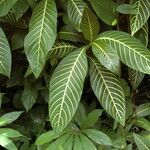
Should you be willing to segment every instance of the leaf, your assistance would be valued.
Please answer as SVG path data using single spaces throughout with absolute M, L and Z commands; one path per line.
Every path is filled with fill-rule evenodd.
M 17 150 L 17 148 L 13 142 L 8 138 L 4 136 L 0 135 L 0 145 L 8 150 Z
M 111 143 L 112 145 L 111 140 L 107 135 L 100 131 L 93 129 L 85 129 L 87 130 L 83 130 L 84 135 L 85 134 L 92 140 L 98 144 L 105 145 L 111 145 Z
M 64 145 L 63 148 L 63 150 L 72 150 L 74 142 L 74 135 L 71 135 Z
M 150 1 L 148 0 L 132 0 L 132 5 L 134 5 L 136 12 L 136 14 L 135 15 L 131 15 L 130 20 L 131 35 L 133 36 L 147 21 L 150 15 Z
M 116 4 L 113 0 L 89 0 L 93 8 L 100 19 L 105 23 L 109 25 L 112 25 L 113 26 L 117 24 L 117 14 L 115 10 L 117 5 Z
M 71 44 L 63 42 L 59 42 L 61 43 L 56 43 L 51 49 L 49 53 L 48 58 L 62 58 L 68 54 L 76 49 L 77 49 L 77 47 Z
M 1 17 L 7 14 L 15 3 L 18 1 L 16 0 L 10 0 L 12 1 L 8 0 L 1 0 L 0 3 L 0 17 Z
M 15 111 L 13 112 L 7 113 L 1 116 L 0 117 L 0 126 L 2 126 L 7 125 L 11 123 L 17 119 L 18 119 L 21 114 L 24 112 L 22 111 Z
M 81 29 L 85 38 L 90 41 L 93 41 L 95 39 L 99 32 L 100 28 L 99 21 L 98 23 L 98 18 L 86 7 L 85 6 L 83 13 L 81 24 Z
M 135 121 L 135 125 L 136 125 L 141 128 L 146 129 L 144 130 L 150 131 L 150 121 L 145 118 L 137 118 Z
M 3 136 L 10 138 L 14 138 L 19 137 L 24 135 L 21 134 L 16 130 L 9 128 L 0 128 L 0 135 Z
M 103 42 L 101 41 L 95 41 L 97 42 L 93 42 L 92 45 L 92 51 L 95 56 L 100 63 L 109 70 L 114 73 L 118 75 L 120 75 L 121 70 L 120 66 L 121 67 L 119 58 L 115 50 L 114 49 Z
M 103 111 L 104 110 L 98 109 L 96 109 L 94 110 L 88 114 L 88 115 L 85 119 L 85 121 L 84 119 L 82 125 L 81 123 L 81 128 L 84 129 L 92 127 L 98 120 L 101 115 Z
M 0 73 L 9 77 L 10 77 L 11 69 L 11 51 L 9 45 L 9 44 L 5 35 L 1 27 L 0 30 Z
M 24 86 L 24 90 L 22 94 L 21 100 L 23 104 L 23 105 L 28 113 L 28 111 L 29 111 L 36 102 L 36 100 L 38 96 L 38 92 L 35 86 L 30 83 L 30 82 L 26 80 Z
M 150 103 L 146 103 L 139 105 L 136 110 L 136 114 L 134 114 L 138 117 L 145 117 L 149 115 L 150 115 Z
M 0 93 L 0 109 L 1 107 L 3 98 L 4 94 L 5 93 Z
M 95 42 L 96 44 L 98 41 L 102 41 L 104 42 L 116 50 L 118 55 L 122 62 L 131 68 L 144 73 L 149 74 L 150 74 L 150 51 L 146 50 L 148 49 L 136 39 L 133 37 L 132 37 L 127 33 L 120 31 L 106 31 L 99 35 L 99 36 Z
M 140 135 L 139 135 L 135 133 L 133 133 L 134 139 L 135 142 L 139 150 L 149 150 L 150 149 L 150 145 L 146 139 Z
M 82 148 L 82 144 L 80 140 L 80 138 L 78 134 L 75 134 L 74 137 L 74 143 L 73 150 L 84 150 Z
M 91 58 L 90 59 L 90 82 L 93 90 L 99 101 L 106 111 L 117 121 L 123 125 L 125 124 L 125 98 L 123 90 L 121 86 L 120 85 L 119 81 L 115 75 L 101 65 L 95 60 Z
M 42 0 L 36 7 L 34 10 L 33 14 L 30 21 L 29 28 L 30 29 L 28 34 L 25 39 L 25 45 L 24 43 L 25 48 L 25 52 L 32 70 L 36 78 L 39 76 L 44 67 L 47 55 L 54 43 L 56 38 L 56 31 L 57 17 L 57 13 L 56 6 L 54 0 Z
M 71 22 L 77 30 L 78 31 L 80 32 L 81 30 L 81 22 L 83 14 L 84 8 L 86 5 L 83 0 L 68 0 L 67 7 L 67 13 L 69 18 Z
M 85 51 L 85 47 L 82 47 L 66 56 L 59 64 L 56 68 L 51 78 L 50 82 L 50 86 L 49 88 L 50 90 L 49 95 L 50 93 L 49 102 L 49 115 L 51 124 L 54 130 L 60 132 L 65 128 L 72 118 L 78 106 L 78 104 L 80 100 L 83 88 L 84 81 L 87 73 L 87 59 Z
M 112 147 L 118 150 L 119 148 L 119 150 L 122 149 L 123 149 L 127 146 L 126 141 L 123 137 L 120 136 L 116 138 L 112 141 Z

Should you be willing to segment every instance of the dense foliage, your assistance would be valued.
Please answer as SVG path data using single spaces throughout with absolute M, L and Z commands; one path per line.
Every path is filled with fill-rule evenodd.
M 134 149 L 145 150 L 150 150 L 150 76 L 149 25 L 148 21 L 150 14 L 150 0 L 0 0 L 0 149 L 17 150 L 104 150 L 130 150 Z

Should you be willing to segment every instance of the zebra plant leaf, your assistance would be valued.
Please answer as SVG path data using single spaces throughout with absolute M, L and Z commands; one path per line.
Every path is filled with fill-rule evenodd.
M 93 41 L 94 38 L 98 35 L 100 27 L 98 20 L 98 18 L 86 7 L 85 6 L 83 13 L 81 24 L 81 28 L 83 32 L 83 34 L 87 40 L 92 41 Z
M 0 73 L 9 77 L 11 72 L 11 52 L 9 44 L 5 35 L 2 29 L 0 27 Z
M 100 103 L 109 114 L 117 121 L 123 125 L 125 124 L 125 98 L 122 87 L 120 85 L 119 81 L 116 77 L 115 75 L 105 68 L 94 59 L 92 58 L 90 58 L 90 80 L 92 88 Z
M 130 20 L 131 35 L 133 36 L 147 21 L 150 15 L 150 1 L 148 0 L 132 0 L 132 6 L 133 4 L 136 10 L 136 14 L 135 15 L 131 15 Z
M 29 28 L 30 29 L 28 34 L 25 39 L 25 52 L 32 70 L 32 71 L 36 77 L 37 78 L 40 74 L 45 64 L 46 58 L 49 52 L 55 41 L 56 37 L 56 30 L 57 16 L 57 12 L 54 0 L 42 0 L 36 7 L 34 10 L 33 14 L 30 21 Z
M 7 14 L 15 3 L 18 1 L 16 0 L 0 0 L 0 17 L 1 17 Z
M 81 22 L 83 14 L 84 8 L 86 5 L 84 1 L 82 0 L 68 0 L 67 7 L 67 13 L 70 20 L 74 26 L 78 31 L 81 31 Z
M 92 45 L 92 51 L 95 56 L 100 63 L 109 70 L 114 73 L 118 75 L 120 75 L 120 60 L 115 50 L 114 49 L 103 42 L 101 41 L 95 41 L 97 42 L 93 42 Z
M 49 88 L 50 90 L 49 95 L 50 93 L 49 100 L 49 115 L 51 124 L 53 128 L 56 132 L 62 131 L 68 124 L 71 120 L 78 106 L 78 104 L 80 100 L 83 88 L 84 81 L 87 73 L 87 59 L 85 51 L 86 47 L 82 47 L 74 51 L 65 57 L 60 63 L 55 70 L 51 78 Z
M 98 41 L 102 41 L 104 42 L 116 50 L 119 57 L 121 61 L 129 67 L 138 71 L 148 74 L 150 74 L 150 51 L 138 40 L 133 37 L 132 37 L 127 33 L 120 31 L 107 31 L 102 33 L 101 33 L 98 38 L 93 42 L 97 43 Z

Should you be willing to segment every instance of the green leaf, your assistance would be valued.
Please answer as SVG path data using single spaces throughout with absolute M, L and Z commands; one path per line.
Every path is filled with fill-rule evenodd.
M 1 27 L 0 30 L 0 73 L 9 77 L 10 77 L 11 69 L 11 51 L 9 45 L 9 44 L 5 35 Z
M 86 5 L 83 0 L 68 0 L 67 7 L 67 13 L 69 18 L 71 22 L 78 31 L 81 31 L 81 22 L 83 14 L 84 8 Z
M 26 80 L 24 86 L 24 90 L 22 94 L 21 100 L 23 104 L 23 105 L 28 113 L 28 111 L 29 111 L 36 102 L 36 100 L 38 96 L 38 92 L 35 86 L 30 83 L 30 82 Z
M 12 1 L 8 0 L 1 0 L 0 3 L 0 17 L 1 17 L 7 14 L 15 3 L 18 1 L 16 0 L 10 0 Z
M 100 27 L 97 16 L 96 16 L 86 7 L 85 6 L 83 13 L 81 24 L 81 29 L 85 38 L 90 41 L 93 41 L 95 39 L 99 32 L 100 28 Z
M 116 10 L 116 6 L 117 6 L 115 2 L 112 0 L 89 0 L 93 8 L 100 19 L 105 23 L 109 25 L 112 25 L 113 26 L 117 24 L 117 14 L 115 10 Z
M 68 54 L 76 49 L 77 49 L 77 47 L 71 44 L 63 42 L 59 42 L 61 43 L 56 43 L 53 47 L 53 49 L 52 47 L 49 53 L 48 58 L 62 58 Z
M 5 93 L 0 93 L 0 109 L 1 107 L 2 102 L 4 94 Z
M 102 41 L 104 42 L 116 50 L 118 55 L 122 62 L 131 68 L 144 73 L 150 74 L 150 51 L 148 51 L 146 47 L 139 41 L 133 37 L 132 37 L 127 33 L 120 31 L 106 31 L 99 35 L 99 36 L 95 42 L 96 44 L 98 41 Z
M 0 126 L 2 126 L 7 125 L 11 123 L 17 119 L 18 119 L 21 114 L 24 112 L 22 111 L 15 111 L 13 112 L 7 113 L 1 116 L 0 117 Z
M 90 80 L 92 88 L 99 101 L 106 111 L 117 121 L 123 125 L 125 124 L 125 98 L 123 90 L 121 86 L 120 85 L 119 81 L 115 75 L 101 65 L 95 60 L 91 58 L 90 59 Z
M 44 67 L 47 55 L 54 43 L 56 38 L 56 31 L 57 17 L 57 13 L 56 6 L 54 0 L 42 0 L 36 7 L 34 10 L 33 14 L 30 21 L 29 28 L 30 29 L 28 34 L 25 39 L 25 45 L 24 43 L 25 48 L 25 52 L 32 70 L 36 78 L 39 76 Z
M 17 150 L 17 148 L 13 142 L 8 138 L 4 136 L 0 135 L 0 145 L 8 150 Z
M 134 114 L 138 117 L 145 117 L 149 115 L 150 115 L 150 103 L 146 103 L 139 105 L 136 110 L 136 114 Z
M 133 133 L 134 139 L 134 140 L 139 150 L 149 150 L 150 148 L 150 143 L 148 143 L 148 141 L 142 136 L 135 133 Z
M 123 137 L 120 136 L 118 137 L 112 141 L 112 147 L 118 150 L 119 148 L 119 150 L 122 149 L 123 149 L 127 146 L 126 141 Z
M 132 5 L 134 5 L 136 12 L 136 14 L 135 15 L 131 15 L 130 20 L 131 35 L 133 36 L 147 21 L 150 15 L 150 1 L 148 0 L 132 0 Z
M 74 143 L 73 150 L 83 150 L 82 147 L 82 143 L 81 142 L 78 134 L 75 134 L 74 137 Z
M 74 142 L 74 135 L 71 135 L 64 145 L 63 148 L 63 150 L 72 150 Z
M 92 51 L 95 56 L 100 63 L 109 70 L 114 73 L 118 75 L 120 75 L 120 70 L 121 70 L 120 66 L 121 67 L 119 58 L 115 50 L 114 49 L 103 42 L 101 41 L 95 41 L 97 42 L 93 42 L 92 45 Z
M 103 111 L 104 110 L 98 109 L 96 109 L 94 110 L 88 114 L 88 115 L 85 119 L 85 121 L 84 119 L 82 125 L 81 123 L 81 128 L 84 129 L 92 127 L 98 120 L 101 115 Z
M 87 130 L 83 130 L 83 133 L 87 135 L 90 139 L 94 141 L 95 143 L 103 145 L 111 145 L 112 144 L 111 140 L 107 135 L 100 131 L 93 129 L 85 129 Z
M 150 131 L 150 121 L 145 118 L 136 118 L 135 122 L 135 126 L 136 125 L 141 128 L 146 129 L 144 130 Z
M 56 68 L 51 78 L 50 82 L 50 86 L 49 88 L 50 90 L 49 95 L 50 93 L 49 102 L 49 115 L 51 123 L 52 126 L 55 131 L 61 131 L 65 128 L 72 118 L 78 106 L 78 104 L 80 100 L 83 88 L 84 81 L 87 73 L 87 59 L 85 51 L 86 47 L 82 47 L 66 56 L 60 63 Z
M 19 137 L 24 135 L 21 134 L 16 130 L 9 128 L 0 128 L 0 135 L 3 136 L 10 138 L 14 138 Z

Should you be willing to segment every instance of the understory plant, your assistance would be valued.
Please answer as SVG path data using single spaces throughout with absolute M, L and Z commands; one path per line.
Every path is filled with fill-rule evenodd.
M 0 115 L 0 148 L 11 150 L 135 150 L 150 150 L 150 62 L 149 39 L 149 30 L 150 0 L 0 0 Z

